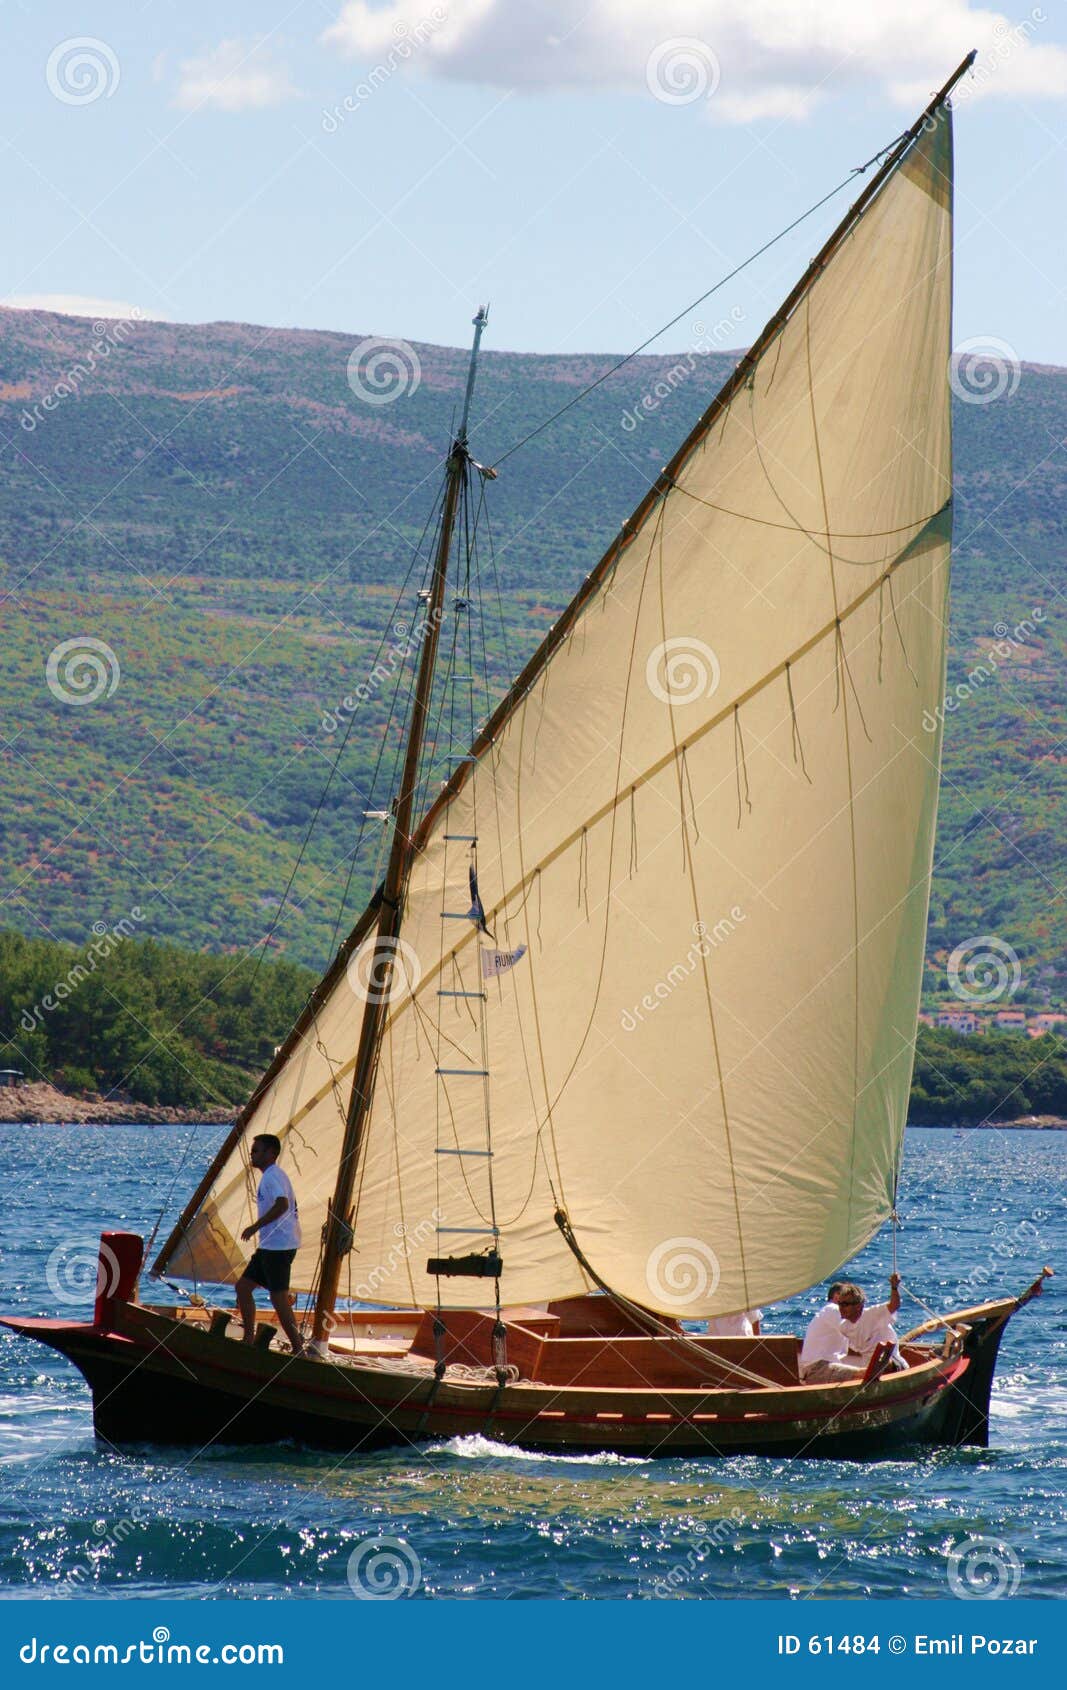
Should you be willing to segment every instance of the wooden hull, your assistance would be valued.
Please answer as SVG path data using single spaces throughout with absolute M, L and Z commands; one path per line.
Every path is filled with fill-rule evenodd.
M 413 1372 L 388 1357 L 331 1356 L 329 1361 L 292 1358 L 286 1351 L 248 1346 L 209 1330 L 205 1321 L 125 1303 L 115 1307 L 108 1329 L 87 1323 L 9 1318 L 4 1324 L 65 1354 L 79 1367 L 92 1389 L 96 1433 L 111 1444 L 261 1444 L 287 1440 L 350 1453 L 472 1434 L 525 1449 L 559 1454 L 608 1450 L 640 1457 L 751 1454 L 877 1459 L 914 1443 L 987 1444 L 989 1394 L 1000 1336 L 1017 1302 L 1010 1298 L 953 1316 L 969 1330 L 953 1354 L 910 1348 L 911 1366 L 863 1385 L 768 1384 L 762 1388 L 590 1385 L 445 1378 L 439 1385 L 427 1369 Z M 620 1343 L 605 1339 L 603 1348 L 618 1353 Z

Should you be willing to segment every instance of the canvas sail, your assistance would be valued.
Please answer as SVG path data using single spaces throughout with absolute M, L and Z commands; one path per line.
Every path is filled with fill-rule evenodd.
M 805 291 L 725 410 L 695 434 L 672 482 L 629 530 L 568 630 L 425 831 L 410 880 L 397 972 L 358 1177 L 355 1243 L 340 1293 L 393 1305 L 433 1305 L 426 1256 L 488 1241 L 437 1230 L 488 1226 L 488 1159 L 437 1153 L 485 1146 L 483 1061 L 489 1072 L 492 1168 L 506 1304 L 539 1302 L 589 1289 L 552 1216 L 561 1206 L 597 1275 L 626 1296 L 668 1314 L 706 1316 L 776 1300 L 831 1274 L 872 1236 L 891 1210 L 910 1085 L 937 796 L 946 635 L 950 529 L 951 130 L 943 107 Z M 177 1276 L 232 1280 L 247 1252 L 237 1240 L 254 1204 L 246 1150 L 255 1132 L 277 1132 L 299 1197 L 304 1236 L 292 1283 L 311 1288 L 337 1165 L 365 991 L 374 988 L 365 939 L 256 1101 L 198 1210 L 168 1243 L 158 1266 Z M 467 909 L 467 835 L 477 835 L 479 886 L 494 940 L 452 915 Z M 489 1301 L 488 1281 L 447 1280 L 449 1304 Z M 486 975 L 479 954 L 489 946 L 522 955 Z M 485 988 L 485 1046 L 476 1001 L 438 993 Z

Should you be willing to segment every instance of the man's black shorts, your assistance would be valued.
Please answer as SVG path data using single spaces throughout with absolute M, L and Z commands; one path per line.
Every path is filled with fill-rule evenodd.
M 243 1277 L 271 1292 L 289 1290 L 292 1263 L 297 1253 L 295 1249 L 281 1250 L 257 1248 L 243 1271 Z

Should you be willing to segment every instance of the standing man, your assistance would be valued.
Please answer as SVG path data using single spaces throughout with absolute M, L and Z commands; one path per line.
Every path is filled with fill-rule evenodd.
M 238 1306 L 244 1329 L 244 1343 L 254 1343 L 256 1326 L 255 1288 L 261 1287 L 267 1290 L 281 1326 L 291 1345 L 294 1356 L 299 1356 L 305 1347 L 288 1297 L 292 1263 L 301 1242 L 301 1231 L 296 1198 L 288 1175 L 276 1164 L 281 1148 L 280 1140 L 270 1133 L 254 1137 L 250 1150 L 250 1165 L 261 1172 L 257 1196 L 258 1220 L 243 1230 L 242 1239 L 247 1242 L 259 1233 L 258 1245 L 235 1287 Z

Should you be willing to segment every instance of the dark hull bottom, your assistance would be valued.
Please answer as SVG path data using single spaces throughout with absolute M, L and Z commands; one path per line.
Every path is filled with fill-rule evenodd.
M 858 1392 L 837 1412 L 798 1404 L 792 1414 L 787 1390 L 777 1394 L 770 1412 L 736 1418 L 733 1424 L 697 1425 L 676 1397 L 674 1424 L 645 1426 L 620 1413 L 618 1426 L 588 1413 L 546 1423 L 535 1407 L 515 1409 L 511 1390 L 503 1400 L 489 1388 L 468 1395 L 468 1407 L 439 1400 L 427 1404 L 425 1379 L 392 1380 L 389 1403 L 369 1397 L 383 1376 L 270 1357 L 234 1357 L 234 1341 L 200 1338 L 201 1354 L 163 1342 L 148 1348 L 92 1327 L 43 1322 L 11 1322 L 17 1329 L 63 1352 L 79 1367 L 92 1389 L 96 1435 L 111 1445 L 162 1444 L 199 1448 L 209 1444 L 260 1445 L 286 1441 L 353 1454 L 476 1433 L 532 1451 L 558 1454 L 612 1451 L 633 1456 L 727 1456 L 741 1453 L 813 1458 L 880 1459 L 925 1444 L 984 1446 L 988 1441 L 989 1394 L 1005 1317 L 975 1322 L 966 1336 L 963 1365 L 951 1380 L 891 1404 L 855 1408 Z M 707 1397 L 691 1392 L 693 1410 L 707 1406 Z M 559 1393 L 537 1396 L 540 1403 L 560 1403 Z

